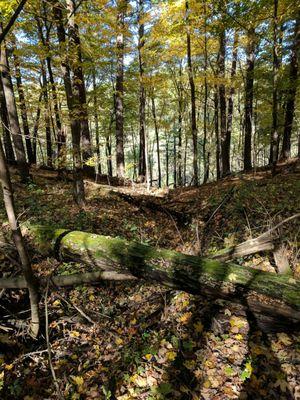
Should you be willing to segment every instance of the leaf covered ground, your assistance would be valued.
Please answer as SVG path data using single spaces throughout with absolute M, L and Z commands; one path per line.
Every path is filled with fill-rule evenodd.
M 52 351 L 52 362 L 57 381 L 64 399 L 146 399 L 150 400 L 167 399 L 300 399 L 300 336 L 295 333 L 277 333 L 267 334 L 260 331 L 252 317 L 242 306 L 222 301 L 216 301 L 141 282 L 106 283 L 95 285 L 84 285 L 49 292 L 46 299 L 49 316 L 49 332 Z M 168 192 L 153 192 L 150 197 L 141 187 L 116 188 L 86 182 L 88 200 L 85 209 L 79 210 L 73 203 L 70 183 L 50 180 L 36 175 L 32 184 L 26 186 L 14 181 L 18 214 L 25 233 L 27 225 L 37 223 L 122 237 L 156 246 L 170 248 L 192 254 L 207 254 L 258 235 L 290 215 L 299 212 L 300 186 L 299 173 L 284 171 L 273 178 L 263 171 L 255 175 L 230 178 L 198 188 L 175 189 Z M 0 399 L 56 399 L 57 393 L 50 370 L 43 323 L 41 336 L 38 341 L 29 340 L 22 324 L 29 316 L 26 292 L 19 290 L 1 291 L 0 350 Z M 27 240 L 35 271 L 38 275 L 67 274 L 87 270 L 87 266 L 57 261 L 54 257 L 46 257 L 36 251 L 29 234 Z M 299 253 L 299 221 L 295 221 L 281 227 L 279 232 L 295 278 L 300 278 Z M 0 215 L 2 221 L 1 274 L 19 273 L 18 260 L 11 245 L 5 214 L 1 202 Z M 261 254 L 238 260 L 240 264 L 275 272 L 275 264 L 271 254 Z M 41 314 L 44 315 L 45 292 L 41 300 Z

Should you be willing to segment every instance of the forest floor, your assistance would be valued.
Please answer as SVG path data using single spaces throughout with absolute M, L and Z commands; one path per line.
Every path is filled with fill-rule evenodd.
M 114 400 L 145 399 L 150 400 L 169 399 L 204 400 L 239 399 L 300 399 L 300 336 L 294 333 L 276 333 L 268 334 L 261 332 L 242 306 L 218 300 L 214 301 L 142 282 L 105 283 L 53 290 L 48 294 L 49 332 L 52 351 L 52 361 L 57 381 L 65 399 L 99 399 Z M 73 204 L 71 183 L 51 179 L 38 173 L 34 175 L 34 183 L 24 186 L 14 177 L 14 187 L 18 214 L 25 233 L 28 224 L 43 224 L 120 237 L 191 254 L 208 255 L 218 250 L 256 236 L 286 218 L 300 211 L 300 165 L 292 168 L 283 168 L 273 179 L 268 171 L 260 171 L 255 174 L 239 175 L 195 188 L 182 188 L 166 191 L 153 189 L 149 195 L 142 186 L 115 187 L 86 182 L 87 204 L 81 211 Z M 8 290 L 0 292 L 0 399 L 57 399 L 54 382 L 50 371 L 43 323 L 41 336 L 38 341 L 29 340 L 21 322 L 29 317 L 26 290 Z M 39 276 L 47 276 L 52 273 L 67 274 L 86 270 L 87 266 L 58 261 L 37 252 L 31 237 L 26 235 L 34 269 Z M 281 226 L 279 233 L 295 278 L 300 279 L 299 246 L 299 220 Z M 17 274 L 20 270 L 14 249 L 7 244 L 0 251 L 0 272 Z M 265 253 L 236 260 L 240 264 L 275 272 L 275 266 L 272 254 Z M 10 237 L 3 206 L 0 202 L 0 218 L 2 222 L 2 242 Z M 41 303 L 41 314 L 45 313 L 43 296 Z M 21 327 L 12 327 L 18 320 Z M 78 309 L 88 316 L 88 321 Z

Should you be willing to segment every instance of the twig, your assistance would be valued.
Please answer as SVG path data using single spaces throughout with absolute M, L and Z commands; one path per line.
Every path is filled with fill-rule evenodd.
M 45 298 L 44 302 L 45 306 L 45 334 L 47 346 L 48 355 L 49 363 L 50 368 L 53 380 L 57 393 L 59 400 L 63 400 L 64 398 L 61 392 L 57 378 L 55 372 L 52 361 L 51 349 L 51 345 L 49 339 L 49 327 L 48 310 L 48 306 L 47 302 L 48 302 L 49 281 L 48 279 L 45 294 Z
M 57 296 L 65 302 L 70 306 L 77 310 L 82 316 L 84 318 L 90 323 L 92 324 L 96 324 L 96 322 L 91 319 L 81 308 L 72 303 L 66 299 L 61 295 L 58 293 L 57 292 Z
M 300 213 L 298 213 L 285 219 L 276 225 L 272 228 L 262 234 L 255 239 L 257 239 L 268 236 L 273 232 L 279 228 L 279 227 L 288 222 L 292 220 L 300 217 Z

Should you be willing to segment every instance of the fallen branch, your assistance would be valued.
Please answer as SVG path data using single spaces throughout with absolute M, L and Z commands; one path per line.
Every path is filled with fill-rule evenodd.
M 88 283 L 96 283 L 100 281 L 107 280 L 123 281 L 137 279 L 131 275 L 127 274 L 119 274 L 115 272 L 111 271 L 100 271 L 98 272 L 94 272 L 77 274 L 54 276 L 51 279 L 51 281 L 54 285 L 59 287 L 70 286 Z M 16 276 L 18 277 L 6 278 L 0 278 L 0 288 L 7 289 L 20 289 L 27 288 L 26 279 L 22 276 Z M 39 286 L 42 287 L 46 286 L 46 279 L 39 279 Z

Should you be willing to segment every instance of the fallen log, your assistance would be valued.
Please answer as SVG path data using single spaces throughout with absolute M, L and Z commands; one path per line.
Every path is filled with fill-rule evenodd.
M 47 243 L 55 252 L 57 257 L 67 260 L 82 262 L 88 265 L 92 265 L 99 274 L 94 276 L 92 282 L 100 281 L 105 276 L 104 272 L 108 273 L 108 279 L 113 279 L 120 274 L 127 278 L 134 277 L 161 284 L 176 289 L 185 291 L 189 293 L 238 302 L 246 305 L 251 312 L 255 316 L 260 327 L 266 331 L 283 330 L 287 328 L 296 329 L 300 328 L 300 282 L 295 280 L 290 277 L 257 270 L 247 267 L 242 267 L 235 264 L 183 254 L 171 250 L 161 249 L 156 249 L 150 246 L 115 238 L 77 231 L 60 230 L 35 226 L 30 229 L 30 233 L 34 236 L 36 243 Z M 76 284 L 87 282 L 82 274 L 82 280 L 77 275 Z M 54 277 L 58 284 L 61 277 Z
M 275 274 L 220 261 L 188 255 L 165 249 L 156 249 L 150 246 L 115 238 L 77 231 L 58 230 L 42 227 L 34 227 L 30 230 L 41 243 L 48 242 L 55 251 L 57 256 L 63 259 L 82 262 L 95 267 L 95 270 L 109 271 L 133 276 L 139 278 L 191 293 L 203 295 L 242 303 L 248 306 L 251 312 L 259 318 L 265 314 L 273 320 L 267 324 L 280 325 L 291 325 L 296 324 L 299 328 L 300 318 L 300 282 L 295 280 L 288 276 Z

